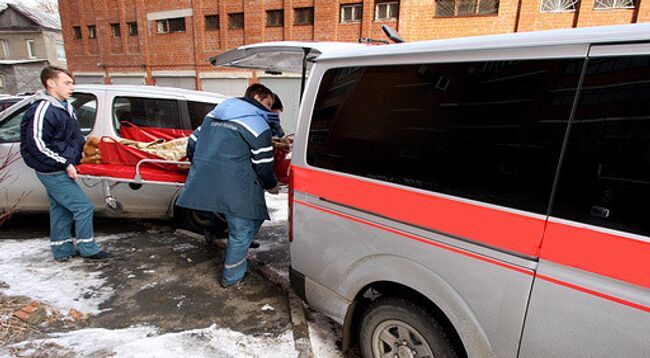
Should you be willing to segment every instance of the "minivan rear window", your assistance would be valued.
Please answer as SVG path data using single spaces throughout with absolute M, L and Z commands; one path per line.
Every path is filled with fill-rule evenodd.
M 317 96 L 307 145 L 307 164 L 314 166 L 426 190 L 539 213 L 546 213 L 561 148 L 584 60 L 580 59 L 547 59 L 541 60 L 401 65 L 339 68 L 326 71 Z
M 184 128 L 178 101 L 171 99 L 148 98 L 138 97 L 116 97 L 113 103 L 113 117 L 118 130 L 121 122 L 129 122 L 137 126 L 166 128 L 187 129 L 189 128 Z

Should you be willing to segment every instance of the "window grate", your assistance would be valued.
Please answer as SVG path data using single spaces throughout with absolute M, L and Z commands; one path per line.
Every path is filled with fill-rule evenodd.
M 617 9 L 634 8 L 635 6 L 634 0 L 596 0 L 594 5 L 594 9 Z
M 484 15 L 494 15 L 498 14 L 499 0 L 436 0 L 436 4 L 435 17 L 442 17 L 467 16 Z

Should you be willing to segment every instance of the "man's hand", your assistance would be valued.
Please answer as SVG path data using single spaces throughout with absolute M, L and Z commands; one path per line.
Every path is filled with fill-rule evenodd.
M 274 188 L 268 189 L 266 191 L 271 194 L 275 195 L 279 194 L 279 185 L 276 185 Z
M 69 164 L 66 168 L 67 175 L 72 179 L 75 180 L 78 178 L 78 174 L 76 169 L 73 164 Z

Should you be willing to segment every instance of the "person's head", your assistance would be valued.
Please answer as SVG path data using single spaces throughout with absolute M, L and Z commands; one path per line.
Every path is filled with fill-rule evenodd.
M 283 111 L 283 105 L 278 95 L 274 93 L 274 102 L 271 108 L 272 113 L 273 112 L 280 113 Z
M 248 87 L 246 91 L 244 96 L 248 98 L 253 99 L 257 101 L 270 111 L 275 99 L 273 92 L 265 86 L 261 84 L 257 83 Z
M 60 100 L 64 100 L 68 98 L 72 95 L 74 88 L 74 80 L 72 74 L 68 70 L 54 66 L 46 66 L 41 72 L 40 79 L 48 94 Z

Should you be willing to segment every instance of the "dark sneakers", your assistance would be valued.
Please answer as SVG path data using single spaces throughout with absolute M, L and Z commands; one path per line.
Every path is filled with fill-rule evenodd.
M 252 249 L 256 249 L 260 247 L 260 243 L 257 241 L 252 241 L 249 247 Z
M 110 253 L 103 250 L 93 255 L 84 257 L 84 259 L 88 260 L 97 261 L 104 261 L 112 258 L 114 256 Z
M 58 262 L 65 262 L 69 261 L 69 259 L 80 256 L 78 252 L 75 252 L 74 254 L 60 258 L 56 258 L 54 259 Z

